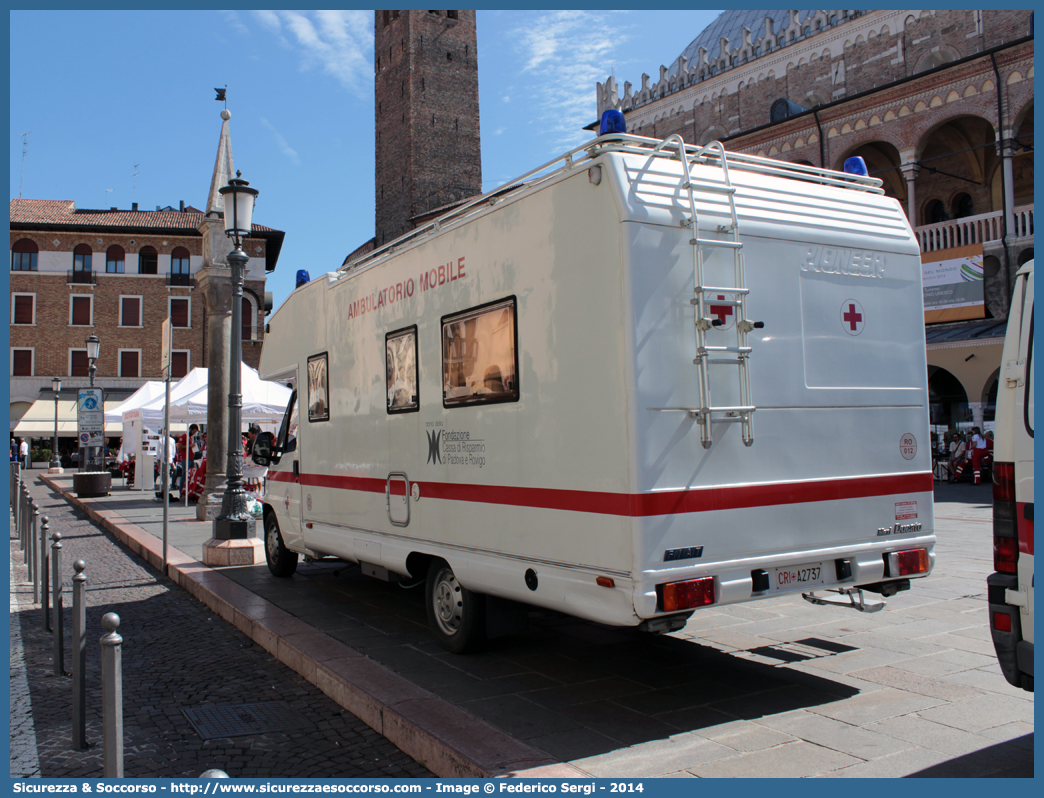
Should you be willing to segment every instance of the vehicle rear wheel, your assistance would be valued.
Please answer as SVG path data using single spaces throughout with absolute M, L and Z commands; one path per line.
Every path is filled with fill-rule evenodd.
M 283 541 L 274 512 L 265 512 L 264 517 L 265 547 L 267 564 L 271 573 L 278 577 L 289 577 L 295 572 L 298 564 L 298 554 L 287 549 Z
M 475 593 L 460 585 L 450 566 L 443 560 L 433 560 L 429 567 L 426 584 L 426 608 L 430 627 L 441 646 L 452 653 L 465 653 L 477 650 L 486 641 L 485 608 L 485 595 Z

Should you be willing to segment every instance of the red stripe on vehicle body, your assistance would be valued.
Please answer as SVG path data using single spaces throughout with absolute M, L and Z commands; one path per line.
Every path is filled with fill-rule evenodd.
M 758 507 L 930 492 L 934 487 L 932 473 L 924 473 L 746 486 L 702 488 L 633 494 L 490 485 L 463 484 L 417 481 L 422 497 L 448 500 L 637 517 Z M 384 494 L 387 481 L 376 478 L 350 477 L 302 473 L 298 480 L 304 485 Z M 269 479 L 279 482 L 294 482 L 294 477 L 289 472 L 270 472 Z

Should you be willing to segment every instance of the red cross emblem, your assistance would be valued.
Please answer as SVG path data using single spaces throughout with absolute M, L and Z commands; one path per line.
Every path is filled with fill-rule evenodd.
M 841 318 L 842 326 L 847 334 L 854 336 L 858 335 L 863 331 L 865 320 L 865 315 L 862 306 L 855 299 L 846 299 L 841 306 Z
M 290 503 L 289 492 L 285 497 L 284 504 L 287 511 L 288 513 Z
M 721 323 L 716 329 L 722 330 L 728 328 L 732 325 L 729 317 L 733 316 L 733 308 L 729 305 L 709 305 L 710 314 L 717 317 Z M 719 294 L 716 299 L 725 300 L 725 296 Z

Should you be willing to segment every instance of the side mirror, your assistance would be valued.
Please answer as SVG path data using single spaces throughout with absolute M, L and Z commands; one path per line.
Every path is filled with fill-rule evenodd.
M 279 456 L 274 453 L 274 436 L 272 432 L 265 431 L 259 433 L 256 437 L 252 451 L 252 461 L 257 465 L 265 467 L 279 462 Z

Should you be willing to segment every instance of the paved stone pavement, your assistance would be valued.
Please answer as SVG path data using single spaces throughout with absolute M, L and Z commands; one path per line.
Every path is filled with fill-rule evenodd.
M 71 678 L 53 676 L 52 636 L 43 630 L 41 610 L 32 606 L 32 590 L 19 548 L 17 533 L 12 532 L 12 637 L 18 635 L 22 657 L 12 656 L 12 685 L 18 682 L 28 688 L 11 697 L 22 706 L 12 712 L 12 777 L 98 777 L 102 776 L 100 651 L 101 615 L 112 610 L 121 617 L 124 712 L 125 775 L 129 777 L 196 777 L 207 768 L 219 768 L 236 777 L 431 777 L 431 773 L 213 613 L 118 544 L 60 498 L 37 482 L 31 490 L 53 530 L 62 533 L 63 569 L 72 577 L 71 562 L 82 558 L 87 564 L 87 736 L 92 748 L 84 752 L 71 750 Z M 248 736 L 201 739 L 182 711 L 251 704 L 285 701 L 291 709 L 285 718 L 276 718 L 274 725 L 282 730 Z M 66 671 L 71 671 L 71 586 L 65 584 Z
M 986 576 L 993 570 L 989 487 L 936 485 L 937 561 L 934 573 L 872 615 L 810 604 L 795 596 L 699 611 L 680 632 L 657 637 L 597 625 L 548 612 L 531 612 L 528 631 L 497 639 L 481 654 L 465 657 L 447 654 L 431 640 L 419 591 L 363 577 L 354 565 L 304 564 L 291 579 L 274 579 L 263 565 L 219 569 L 221 574 L 335 641 L 340 641 L 431 696 L 585 774 L 608 777 L 822 776 L 837 777 L 924 776 L 1033 776 L 1033 696 L 1006 684 L 994 659 L 986 614 Z M 158 535 L 159 508 L 116 489 L 99 505 Z M 197 558 L 210 526 L 176 519 L 177 547 Z

